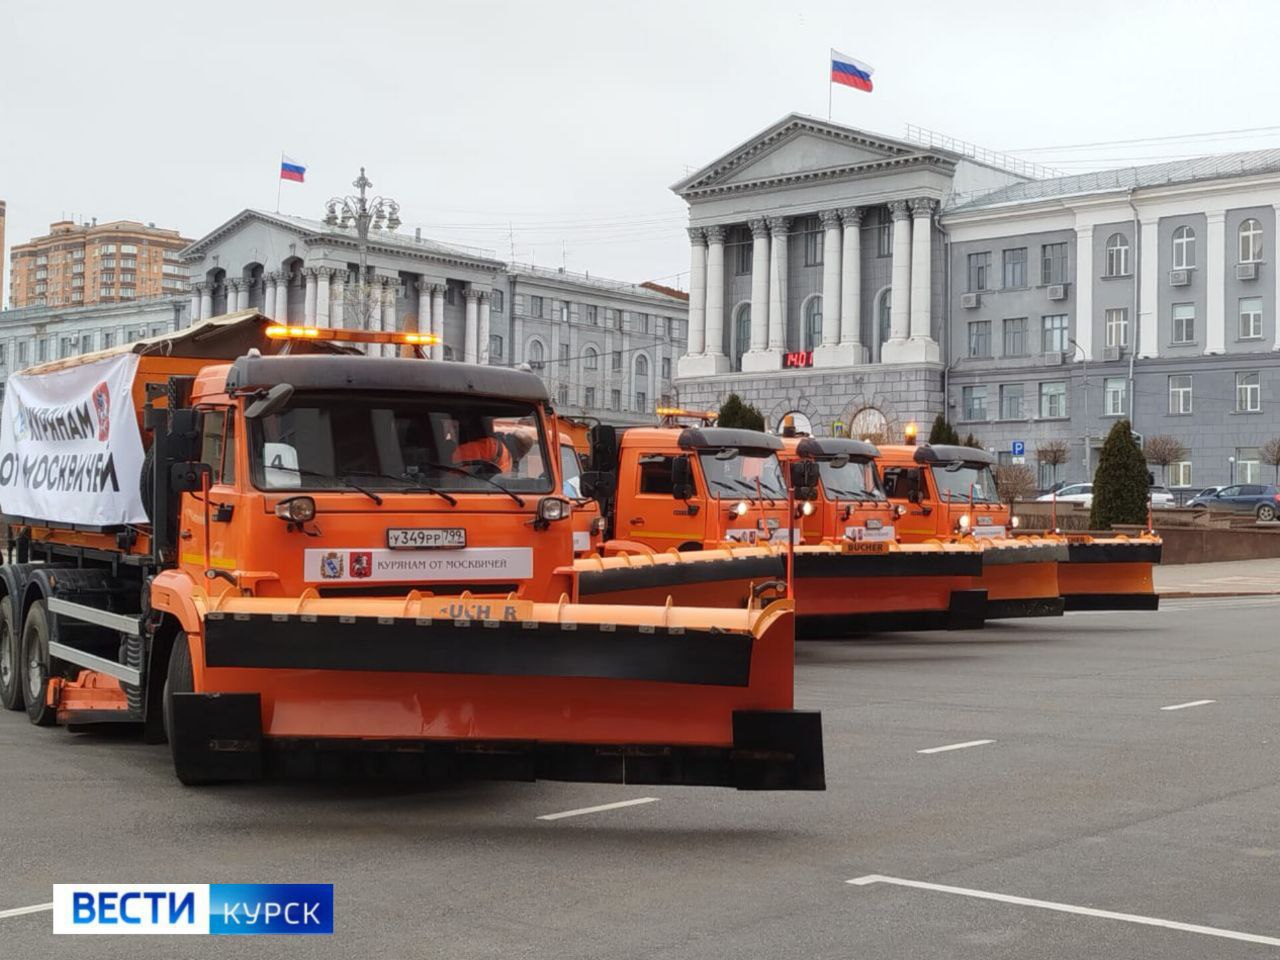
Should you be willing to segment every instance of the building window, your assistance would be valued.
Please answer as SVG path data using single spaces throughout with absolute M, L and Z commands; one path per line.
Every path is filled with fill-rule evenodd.
M 1239 339 L 1259 339 L 1263 336 L 1262 317 L 1262 298 L 1258 297 L 1240 298 L 1239 305 Z
M 491 311 L 495 313 L 502 313 L 504 308 L 504 291 L 495 289 L 491 291 Z
M 802 349 L 809 351 L 816 349 L 822 341 L 823 299 L 820 295 L 810 297 L 805 307 L 804 330 L 804 341 Z
M 669 380 L 671 376 L 671 357 L 662 357 L 660 362 L 661 376 L 662 380 Z
M 1260 389 L 1260 373 L 1256 371 L 1236 372 L 1236 412 L 1246 413 L 1260 412 L 1261 408 Z
M 1068 417 L 1066 391 L 1066 383 L 1061 381 L 1041 383 L 1039 388 L 1040 410 L 1040 418 L 1053 419 L 1059 419 Z
M 621 405 L 621 391 L 618 389 L 612 389 L 610 397 L 610 408 L 615 411 L 619 410 Z
M 1026 288 L 1026 271 L 1027 249 L 1023 247 L 1003 250 L 1003 286 L 1007 289 Z
M 891 214 L 887 208 L 880 208 L 876 225 L 877 239 L 877 256 L 883 258 L 892 256 L 893 224 Z
M 1104 416 L 1124 416 L 1127 405 L 1127 381 L 1122 377 L 1104 379 Z
M 1046 315 L 1042 317 L 1042 353 L 1065 352 L 1068 346 L 1068 317 L 1064 314 L 1058 315 Z
M 1126 348 L 1129 342 L 1128 308 L 1110 308 L 1105 311 L 1105 330 L 1106 346 L 1112 348 Z
M 1170 375 L 1168 379 L 1169 397 L 1169 414 L 1174 415 L 1187 415 L 1192 413 L 1192 376 L 1185 374 L 1179 375 Z
M 584 406 L 591 408 L 595 408 L 595 387 L 589 386 L 584 388 Z
M 751 318 L 751 303 L 744 303 L 738 309 L 733 325 L 731 347 L 732 369 L 739 372 L 742 368 L 742 357 L 748 348 L 750 340 Z
M 986 388 L 981 386 L 964 386 L 962 390 L 962 406 L 964 419 L 968 421 L 983 421 L 987 420 L 986 403 Z
M 545 367 L 545 349 L 540 340 L 531 340 L 528 346 L 528 361 L 531 367 L 534 371 L 541 372 Z
M 740 276 L 752 274 L 753 256 L 753 241 L 749 231 L 743 231 L 740 235 L 740 240 L 734 245 L 735 253 L 735 274 Z
M 457 297 L 457 287 L 452 284 L 446 284 L 444 294 L 446 305 L 452 306 L 456 305 Z M 349 277 L 357 276 L 358 270 L 351 270 Z
M 667 318 L 660 316 L 654 317 L 655 327 L 655 331 L 654 332 L 657 337 L 665 337 L 667 325 Z
M 968 325 L 968 356 L 972 358 L 986 358 L 991 356 L 991 322 L 985 321 L 971 321 Z
M 90 353 L 94 351 L 95 334 L 91 331 L 82 334 L 80 338 L 80 351 L 83 353 Z M 0 344 L 0 367 L 4 362 L 3 348 Z
M 802 226 L 804 238 L 804 266 L 819 266 L 823 264 L 823 233 L 819 219 L 815 217 L 805 218 Z
M 981 292 L 989 289 L 991 258 L 990 252 L 968 254 L 968 292 Z
M 647 399 L 647 394 L 643 391 L 636 391 L 636 411 L 642 413 L 648 412 Z
M 102 335 L 102 346 L 104 350 L 114 347 L 115 343 L 115 336 L 114 332 L 104 331 Z
M 1018 357 L 1028 355 L 1027 329 L 1027 317 L 1004 319 L 1003 324 L 1003 355 L 1009 357 Z
M 28 341 L 24 340 L 17 341 L 17 365 L 20 370 L 27 365 L 29 353 L 28 350 Z
M 569 389 L 567 385 L 561 385 L 557 391 L 557 402 L 559 406 L 563 407 L 568 405 L 569 399 Z
M 503 357 L 503 339 L 501 335 L 495 335 L 491 334 L 489 340 L 489 360 L 501 360 Z
M 620 372 L 622 369 L 622 355 L 621 351 L 613 351 L 611 358 L 611 370 L 614 372 Z
M 1185 225 L 1177 228 L 1173 234 L 1173 269 L 1188 269 L 1194 267 L 1196 258 L 1195 245 L 1195 231 L 1190 227 Z
M 1011 420 L 1022 419 L 1024 415 L 1023 411 L 1024 389 L 1023 384 L 1006 384 L 999 387 L 1000 408 L 1000 419 Z
M 586 323 L 593 325 L 598 325 L 598 306 L 591 304 L 584 305 Z
M 1130 247 L 1127 237 L 1119 233 L 1115 233 L 1108 238 L 1105 249 L 1105 277 L 1116 277 L 1127 276 L 1130 272 L 1129 265 Z
M 584 352 L 584 369 L 590 371 L 594 371 L 598 369 L 598 352 L 594 347 L 588 346 Z
M 47 341 L 44 337 L 40 337 L 36 342 L 37 346 L 36 353 L 36 362 L 38 363 L 47 361 L 48 355 L 48 345 Z
M 1188 460 L 1171 462 L 1167 469 L 1169 487 L 1192 487 L 1192 462 Z
M 1183 304 L 1174 304 L 1172 308 L 1172 342 L 1176 344 L 1186 344 L 1195 342 L 1195 304 L 1185 303 Z
M 1042 269 L 1041 280 L 1042 284 L 1059 284 L 1066 283 L 1068 279 L 1068 244 L 1064 242 L 1042 245 Z
M 543 316 L 543 297 L 530 295 L 529 315 L 540 318 Z
M 570 348 L 567 343 L 561 343 L 558 347 L 558 361 L 561 368 L 567 367 L 569 359 L 569 352 Z
M 1260 482 L 1260 454 L 1258 448 L 1237 448 L 1234 483 L 1255 484 Z
M 1262 258 L 1262 248 L 1263 234 L 1260 222 L 1252 217 L 1243 221 L 1240 225 L 1238 233 L 1239 239 L 1239 262 L 1244 263 L 1260 262 Z

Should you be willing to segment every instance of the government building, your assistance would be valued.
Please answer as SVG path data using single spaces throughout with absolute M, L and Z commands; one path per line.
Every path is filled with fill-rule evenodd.
M 923 133 L 900 140 L 793 113 L 673 186 L 688 204 L 691 254 L 688 353 L 677 364 L 677 389 L 683 405 L 714 407 L 731 391 L 758 405 L 774 430 L 787 414 L 803 414 L 815 433 L 892 437 L 913 420 L 925 430 L 939 412 L 1009 462 L 1020 448 L 1034 468 L 1036 447 L 1051 439 L 1067 440 L 1073 453 L 1057 479 L 1088 479 L 1112 422 L 1128 416 L 1140 434 L 1176 436 L 1188 453 L 1167 470 L 1171 488 L 1271 479 L 1258 450 L 1280 430 L 1275 417 L 1280 371 L 1280 329 L 1276 323 L 1280 273 L 1272 263 L 1280 193 L 1280 150 L 1256 151 L 1071 176 L 1050 176 L 1026 163 Z

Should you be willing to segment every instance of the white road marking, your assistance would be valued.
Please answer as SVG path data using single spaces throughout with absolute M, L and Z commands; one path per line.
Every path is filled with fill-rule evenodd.
M 1216 703 L 1216 701 L 1211 699 L 1203 699 L 1189 702 L 1161 707 L 1161 711 L 1172 711 Z
M 882 883 L 946 893 L 1097 918 L 1109 919 L 1228 939 L 1276 946 L 1280 946 L 1280 938 L 1143 916 L 1096 909 L 1092 908 L 971 889 L 879 875 L 869 875 L 845 881 L 846 883 L 861 886 Z
M 660 798 L 646 797 L 561 812 L 536 817 L 540 820 L 552 821 L 566 818 L 656 802 Z
M 995 743 L 995 739 L 983 739 L 918 750 L 917 754 L 934 754 L 984 745 Z
M 52 910 L 53 906 L 52 902 L 23 907 L 4 910 L 0 910 L 0 919 Z

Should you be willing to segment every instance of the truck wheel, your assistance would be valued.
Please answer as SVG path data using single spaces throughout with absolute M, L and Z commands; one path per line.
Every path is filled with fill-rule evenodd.
M 155 457 L 154 446 L 147 448 L 144 455 L 139 484 L 139 491 L 145 514 L 150 519 L 154 490 L 154 463 Z
M 24 706 L 23 688 L 20 665 L 21 657 L 19 640 L 15 633 L 13 607 L 12 599 L 7 596 L 0 600 L 0 705 L 9 710 L 21 710 Z
M 52 726 L 56 720 L 56 711 L 47 704 L 46 699 L 49 675 L 48 637 L 49 629 L 45 602 L 41 600 L 33 603 L 26 616 L 22 638 L 22 678 L 26 712 L 31 723 L 38 726 Z
M 165 731 L 178 778 L 184 785 L 192 786 L 215 782 L 191 773 L 192 764 L 183 762 L 179 755 L 181 739 L 175 735 L 173 707 L 174 694 L 194 692 L 194 680 L 190 649 L 185 631 L 180 631 L 175 635 L 168 665 L 167 676 L 164 688 L 163 711 Z

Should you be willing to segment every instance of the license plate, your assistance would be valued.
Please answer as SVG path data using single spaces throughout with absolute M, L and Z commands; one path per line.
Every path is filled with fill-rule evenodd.
M 984 526 L 992 526 L 992 517 L 984 515 L 980 515 L 977 519 L 977 524 Z
M 391 549 L 457 549 L 466 547 L 466 528 L 387 528 L 387 546 Z

